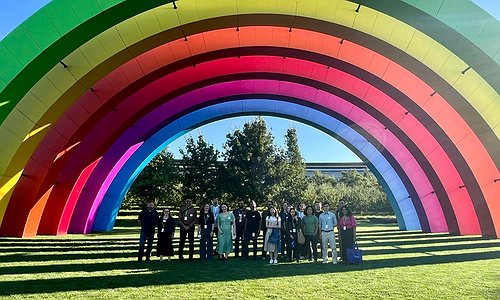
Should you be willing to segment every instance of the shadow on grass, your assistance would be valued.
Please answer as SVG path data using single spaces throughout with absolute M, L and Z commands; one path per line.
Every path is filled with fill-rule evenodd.
M 108 259 L 129 258 L 134 261 L 137 256 L 137 246 L 126 252 L 121 249 L 115 248 L 102 252 L 96 251 L 103 251 L 99 248 L 91 249 L 94 253 L 74 253 L 52 254 L 43 254 L 33 255 L 21 253 L 0 256 L 0 262 L 29 262 L 36 261 L 40 262 L 47 261 L 90 260 L 97 260 L 92 264 L 85 263 L 71 264 L 57 264 L 33 266 L 16 266 L 0 267 L 0 273 L 5 274 L 27 274 L 57 272 L 91 272 L 116 270 L 139 267 L 135 262 L 98 262 L 102 259 Z M 488 243 L 480 242 L 482 243 L 458 244 L 451 244 L 436 246 L 424 244 L 424 247 L 402 248 L 395 244 L 390 245 L 394 248 L 374 249 L 369 248 L 364 249 L 364 256 L 391 254 L 394 255 L 406 254 L 433 253 L 441 257 L 438 253 L 446 251 L 460 251 L 480 248 L 484 250 L 489 250 L 486 248 L 493 248 L 500 247 L 500 242 L 494 242 Z M 472 260 L 481 259 L 481 253 L 471 253 Z M 73 248 L 73 251 L 86 251 L 81 248 Z M 122 250 L 121 252 L 108 252 L 113 250 Z M 178 260 L 174 260 L 168 264 L 175 264 Z M 498 253 L 497 258 L 500 258 L 500 253 Z M 152 254 L 155 255 L 155 250 Z M 60 249 L 53 249 L 58 251 Z
M 139 267 L 152 267 L 163 266 L 174 267 L 186 264 L 174 259 L 173 261 L 163 263 L 154 261 L 150 263 L 143 264 L 139 264 L 135 262 L 137 251 L 127 253 L 97 253 L 89 255 L 87 254 L 71 254 L 70 259 L 92 259 L 115 258 L 133 258 L 134 261 L 102 262 L 97 261 L 92 264 L 87 263 L 69 264 L 58 264 L 34 266 L 12 266 L 0 268 L 1 274 L 28 274 L 58 272 L 98 272 L 116 270 L 133 269 Z M 455 245 L 432 247 L 423 247 L 403 249 L 399 248 L 391 249 L 369 250 L 364 250 L 363 255 L 368 258 L 371 255 L 381 255 L 394 254 L 392 255 L 415 253 L 413 254 L 433 252 L 439 259 L 433 263 L 455 262 L 457 257 L 461 257 L 462 254 L 452 255 L 445 255 L 435 254 L 443 251 L 464 250 L 475 249 L 479 247 L 485 249 L 489 247 L 499 247 L 499 243 L 483 243 L 481 244 Z M 403 266 L 407 263 L 413 264 L 411 259 L 407 262 L 407 258 L 397 258 L 393 259 L 377 260 L 377 262 L 388 262 L 384 264 L 377 263 L 377 268 L 386 267 L 390 265 L 397 266 Z M 496 257 L 492 254 L 496 251 L 490 251 L 485 253 L 470 253 L 470 258 L 465 260 L 477 260 L 493 258 L 500 258 L 498 251 Z M 54 261 L 59 261 L 59 255 L 41 255 L 39 261 L 45 261 L 50 258 Z M 22 261 L 30 261 L 28 257 L 21 255 L 17 255 Z M 251 265 L 261 266 L 260 259 L 256 262 L 252 262 Z M 424 258 L 423 264 L 429 263 Z M 249 262 L 241 261 L 241 263 L 247 264 Z M 393 261 L 399 261 L 399 263 L 390 263 Z M 239 260 L 231 259 L 233 262 Z M 373 265 L 368 268 L 375 268 Z M 360 269 L 367 269 L 364 266 Z M 417 259 L 421 261 L 422 257 Z
M 294 264 L 286 263 L 271 266 L 267 264 L 267 260 L 243 261 L 233 258 L 224 262 L 214 261 L 206 263 L 198 261 L 183 261 L 175 260 L 168 262 L 153 261 L 140 263 L 136 261 L 138 247 L 139 229 L 135 220 L 122 220 L 121 227 L 113 232 L 91 234 L 81 238 L 62 238 L 0 239 L 0 252 L 7 254 L 0 255 L 0 274 L 7 275 L 1 280 L 9 280 L 8 275 L 46 274 L 47 278 L 10 281 L 0 281 L 0 296 L 6 296 L 75 291 L 84 291 L 128 287 L 144 287 L 158 285 L 173 285 L 187 283 L 218 282 L 306 275 L 310 275 L 412 266 L 499 259 L 500 241 L 468 236 L 464 237 L 454 236 L 445 233 L 431 234 L 414 231 L 402 231 L 395 229 L 370 230 L 359 232 L 359 246 L 364 249 L 365 261 L 362 265 L 328 265 L 309 263 Z M 75 277 L 65 278 L 50 278 L 53 273 L 74 273 Z M 370 260 L 375 255 L 391 256 L 386 258 Z M 104 276 L 98 272 L 112 273 L 114 271 L 120 274 Z M 470 249 L 482 249 L 480 253 L 466 252 Z M 178 247 L 178 237 L 174 241 L 174 250 Z M 439 254 L 448 251 L 461 251 L 451 254 Z M 87 260 L 93 262 L 87 263 L 77 260 Z M 27 265 L 34 261 L 37 265 Z
M 157 285 L 171 285 L 187 283 L 218 282 L 281 277 L 303 275 L 312 275 L 386 268 L 447 263 L 496 259 L 500 258 L 499 251 L 451 254 L 447 255 L 434 255 L 421 257 L 399 258 L 394 258 L 372 261 L 368 260 L 361 265 L 303 264 L 280 264 L 271 266 L 266 264 L 264 260 L 252 261 L 242 261 L 235 259 L 231 259 L 225 262 L 216 262 L 182 261 L 163 262 L 155 261 L 147 263 L 131 262 L 111 262 L 86 265 L 67 265 L 32 267 L 40 271 L 57 272 L 80 271 L 92 272 L 106 270 L 131 270 L 130 274 L 120 275 L 31 280 L 0 282 L 0 295 L 5 296 L 74 291 L 81 291 L 128 287 L 141 287 Z M 14 274 L 17 267 L 3 268 L 4 274 Z

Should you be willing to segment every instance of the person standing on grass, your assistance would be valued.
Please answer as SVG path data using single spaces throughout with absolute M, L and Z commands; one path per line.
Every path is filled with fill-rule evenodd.
M 347 261 L 347 248 L 353 248 L 356 241 L 356 231 L 357 223 L 355 218 L 351 210 L 345 204 L 341 209 L 339 215 L 338 226 L 339 236 L 342 243 L 340 247 L 341 253 L 341 258 L 343 262 Z
M 179 259 L 184 261 L 184 247 L 186 239 L 186 235 L 188 237 L 189 247 L 189 260 L 193 260 L 194 248 L 194 239 L 195 223 L 197 218 L 195 209 L 192 204 L 192 200 L 188 197 L 185 201 L 185 205 L 180 208 L 179 215 L 180 234 L 179 249 Z
M 256 205 L 255 201 L 250 201 L 250 210 L 246 214 L 244 230 L 242 246 L 242 255 L 244 259 L 248 259 L 249 245 L 250 241 L 252 241 L 253 247 L 253 259 L 255 260 L 257 256 L 257 240 L 259 235 L 261 222 L 261 217 L 260 213 L 256 209 Z
M 337 210 L 336 208 L 335 214 L 338 220 L 340 219 L 340 215 L 339 217 L 342 208 L 346 205 L 346 202 L 342 200 L 341 199 L 338 203 Z M 339 248 L 341 249 L 343 248 L 342 241 L 342 236 L 339 230 L 339 239 L 338 237 L 339 244 Z
M 281 210 L 279 213 L 281 220 L 283 220 L 282 224 L 281 233 L 281 237 L 280 250 L 281 256 L 286 257 L 290 250 L 288 247 L 289 247 L 288 239 L 288 235 L 286 233 L 284 220 L 286 220 L 288 216 L 289 211 L 292 206 L 289 206 L 288 202 L 287 201 L 283 201 Z
M 212 204 L 210 205 L 210 209 L 214 217 L 214 220 L 217 220 L 217 218 L 220 212 L 219 198 L 218 197 L 214 197 L 212 200 Z M 215 221 L 214 228 L 214 235 L 217 242 L 218 233 L 218 229 L 217 224 Z M 213 255 L 218 255 L 216 247 L 213 250 Z
M 214 217 L 214 220 L 216 220 L 220 212 L 219 198 L 218 197 L 214 197 L 210 206 L 210 209 Z M 214 235 L 217 236 L 218 232 L 217 224 L 215 224 L 214 231 Z
M 217 251 L 219 255 L 219 260 L 227 260 L 228 255 L 232 250 L 232 240 L 236 234 L 235 222 L 235 218 L 233 214 L 229 212 L 229 208 L 227 204 L 223 203 L 221 206 L 221 211 L 218 217 L 216 222 L 219 229 L 219 234 L 217 244 Z
M 243 238 L 243 234 L 245 225 L 245 220 L 247 211 L 245 207 L 244 206 L 244 202 L 240 199 L 238 202 L 238 206 L 234 211 L 233 209 L 233 214 L 235 218 L 236 235 L 234 239 L 235 249 L 235 257 L 239 257 L 240 247 L 240 242 Z
M 277 264 L 278 262 L 277 257 L 279 249 L 280 237 L 281 219 L 278 214 L 276 209 L 272 206 L 269 210 L 269 215 L 266 217 L 265 222 L 267 230 L 264 241 L 264 250 L 269 252 L 270 260 L 269 264 Z
M 213 233 L 215 220 L 211 210 L 210 211 L 210 206 L 207 202 L 202 208 L 198 220 L 198 235 L 200 238 L 200 259 L 204 261 L 211 260 L 213 255 Z
M 163 210 L 163 211 L 158 220 L 157 226 L 158 228 L 157 254 L 160 258 L 160 261 L 163 261 L 163 257 L 167 256 L 169 262 L 174 254 L 173 245 L 173 239 L 175 231 L 175 223 L 172 217 L 168 208 Z
M 292 261 L 295 260 L 299 263 L 299 253 L 300 245 L 297 237 L 299 230 L 302 230 L 302 223 L 300 218 L 297 214 L 295 208 L 291 207 L 288 216 L 285 221 L 285 230 L 288 240 L 289 245 L 288 246 L 288 261 Z
M 314 204 L 314 214 L 318 219 L 319 221 L 319 216 L 321 215 L 322 211 L 322 203 L 319 201 L 315 201 Z M 322 254 L 322 247 L 321 234 L 321 230 L 318 230 L 317 239 L 319 245 L 321 256 Z
M 140 238 L 140 242 L 138 256 L 138 261 L 142 261 L 144 255 L 144 251 L 146 240 L 147 242 L 146 261 L 150 261 L 151 254 L 155 231 L 155 227 L 157 223 L 159 217 L 158 213 L 155 209 L 154 201 L 149 201 L 147 207 L 141 211 L 138 217 L 138 222 L 141 227 Z
M 319 218 L 319 224 L 321 231 L 322 249 L 323 263 L 328 263 L 328 245 L 332 250 L 333 264 L 337 264 L 337 253 L 336 246 L 334 229 L 337 224 L 337 220 L 335 214 L 329 211 L 330 207 L 328 201 L 323 204 L 323 212 Z
M 296 214 L 301 220 L 305 215 L 305 210 L 306 206 L 304 202 L 301 201 L 297 206 Z M 305 244 L 298 244 L 298 251 L 300 258 L 300 259 L 304 259 L 307 254 L 307 248 L 306 250 Z
M 307 251 L 306 255 L 308 256 L 309 261 L 317 261 L 317 237 L 319 230 L 319 219 L 314 215 L 312 206 L 307 206 L 305 211 L 306 216 L 302 219 L 302 223 L 304 227 L 305 243 L 306 251 Z
M 271 201 L 267 201 L 266 203 L 266 207 L 263 211 L 261 215 L 262 216 L 261 229 L 263 233 L 263 237 L 265 237 L 267 232 L 266 222 L 265 221 L 268 216 L 269 216 L 270 212 L 269 212 L 271 207 L 272 209 L 273 205 L 273 202 Z M 262 258 L 265 259 L 266 257 L 266 251 L 263 245 L 262 252 Z

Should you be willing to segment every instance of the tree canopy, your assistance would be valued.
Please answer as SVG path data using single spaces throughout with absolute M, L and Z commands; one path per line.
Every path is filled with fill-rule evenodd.
M 140 206 L 145 206 L 146 202 L 153 201 L 159 205 L 172 204 L 177 204 L 181 201 L 180 196 L 180 175 L 178 167 L 174 159 L 173 154 L 164 149 L 159 154 L 155 156 L 139 175 L 133 183 L 124 200 L 123 207 Z
M 236 204 L 238 200 L 254 200 L 262 207 L 267 200 L 271 200 L 278 204 L 284 201 L 294 204 L 301 202 L 312 203 L 317 201 L 335 203 L 342 200 L 348 203 L 353 210 L 372 212 L 391 212 L 392 209 L 385 193 L 374 175 L 367 169 L 361 173 L 355 170 L 343 171 L 339 180 L 315 170 L 312 176 L 306 177 L 306 166 L 299 147 L 297 132 L 293 127 L 287 130 L 284 147 L 278 147 L 263 118 L 259 117 L 244 124 L 243 128 L 235 130 L 227 134 L 222 154 L 212 145 L 206 142 L 202 134 L 195 139 L 191 137 L 187 138 L 185 149 L 181 149 L 182 159 L 175 162 L 173 154 L 164 150 L 154 158 L 141 173 L 132 186 L 124 202 L 124 206 L 141 205 L 149 200 L 155 201 L 160 205 L 179 205 L 183 198 L 190 197 L 198 206 L 208 202 L 215 196 L 232 205 Z

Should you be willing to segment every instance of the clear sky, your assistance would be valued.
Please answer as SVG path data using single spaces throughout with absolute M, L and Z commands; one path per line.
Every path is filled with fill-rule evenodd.
M 283 145 L 283 136 L 288 128 L 293 127 L 297 129 L 299 140 L 299 144 L 304 157 L 308 162 L 357 162 L 361 160 L 348 149 L 336 140 L 314 128 L 294 121 L 272 117 L 264 117 L 275 138 L 277 145 Z M 0 12 L 0 39 L 4 38 L 7 34 L 38 9 L 49 2 L 51 0 L 0 0 L 1 7 Z M 214 144 L 218 149 L 222 149 L 226 134 L 236 128 L 241 128 L 245 121 L 251 120 L 251 117 L 239 117 L 218 121 L 204 126 L 187 134 L 196 137 L 201 132 L 209 143 Z M 500 0 L 472 0 L 479 6 L 487 11 L 498 20 L 500 19 Z M 169 149 L 179 158 L 178 148 L 184 147 L 185 143 L 186 135 L 179 138 L 170 145 Z
M 298 135 L 300 148 L 304 159 L 308 162 L 360 162 L 361 160 L 351 151 L 338 141 L 322 132 L 310 126 L 294 121 L 276 117 L 264 117 L 268 128 L 275 138 L 276 145 L 284 146 L 284 136 L 288 128 L 296 128 Z M 244 117 L 239 117 L 231 118 L 211 123 L 201 127 L 179 138 L 169 146 L 169 151 L 173 152 L 176 157 L 181 157 L 177 150 L 184 147 L 186 138 L 189 136 L 195 138 L 201 133 L 208 142 L 214 145 L 217 149 L 222 150 L 222 146 L 226 140 L 226 134 L 233 131 L 238 128 L 242 128 L 244 123 L 252 120 L 255 116 L 248 116 Z

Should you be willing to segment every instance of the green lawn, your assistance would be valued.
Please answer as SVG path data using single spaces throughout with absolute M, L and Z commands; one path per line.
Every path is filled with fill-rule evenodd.
M 379 224 L 361 219 L 358 237 L 359 245 L 364 251 L 364 263 L 360 265 L 338 265 L 303 262 L 268 265 L 267 260 L 243 261 L 233 258 L 220 262 L 181 261 L 161 262 L 154 256 L 153 261 L 140 263 L 136 261 L 139 228 L 135 226 L 134 216 L 118 219 L 114 232 L 110 233 L 53 237 L 43 236 L 31 239 L 0 239 L 0 298 L 50 298 L 83 299 L 94 298 L 111 299 L 163 298 L 176 299 L 236 299 L 275 298 L 356 299 L 406 298 L 421 299 L 500 299 L 500 240 L 471 236 L 451 236 L 447 234 L 426 234 L 414 231 L 406 232 L 398 231 L 396 226 L 391 224 Z

